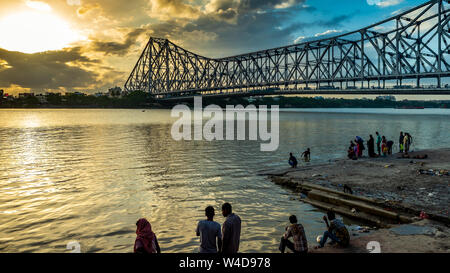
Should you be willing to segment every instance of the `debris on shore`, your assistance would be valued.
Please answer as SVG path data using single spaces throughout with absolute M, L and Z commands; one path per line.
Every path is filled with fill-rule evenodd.
M 450 241 L 441 238 L 449 238 L 450 219 L 448 214 L 450 193 L 449 189 L 450 185 L 449 173 L 450 167 L 450 149 L 422 151 L 410 153 L 408 157 L 395 155 L 384 158 L 362 158 L 355 160 L 339 159 L 327 164 L 311 165 L 294 169 L 292 168 L 264 173 L 275 183 L 289 188 L 298 193 L 301 201 L 325 210 L 332 210 L 339 214 L 360 220 L 381 229 L 372 233 L 371 229 L 365 227 L 356 232 L 361 233 L 371 232 L 370 236 L 366 235 L 354 238 L 356 244 L 360 243 L 368 238 L 384 236 L 393 240 L 405 240 L 398 236 L 409 236 L 413 237 L 434 236 L 439 232 L 439 240 L 445 243 L 431 242 L 440 244 L 438 248 L 440 252 L 450 252 Z M 429 227 L 425 229 L 434 231 L 427 234 L 415 234 L 401 235 L 395 233 L 395 227 L 423 224 L 427 223 Z M 409 249 L 404 252 L 427 252 L 432 250 L 420 248 L 420 244 L 416 244 L 417 250 Z M 357 252 L 371 252 L 365 249 L 353 250 Z M 317 252 L 331 252 L 325 248 Z M 383 240 L 384 244 L 389 244 L 389 241 Z

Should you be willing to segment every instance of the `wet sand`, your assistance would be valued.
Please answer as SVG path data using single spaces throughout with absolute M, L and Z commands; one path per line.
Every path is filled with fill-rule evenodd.
M 353 195 L 368 197 L 383 201 L 393 209 L 405 211 L 414 216 L 412 226 L 398 225 L 399 229 L 406 228 L 417 229 L 417 226 L 427 226 L 427 232 L 422 234 L 421 231 L 408 234 L 398 234 L 389 229 L 381 229 L 367 233 L 349 230 L 352 236 L 351 247 L 344 249 L 329 246 L 319 250 L 310 250 L 314 252 L 369 252 L 366 247 L 369 241 L 380 241 L 382 252 L 450 252 L 449 212 L 450 176 L 446 174 L 450 169 L 450 149 L 442 149 L 438 150 L 425 150 L 409 153 L 410 158 L 403 158 L 401 154 L 394 154 L 388 157 L 372 158 L 362 158 L 357 160 L 341 159 L 325 164 L 302 163 L 297 169 L 286 169 L 266 174 L 293 180 L 298 183 L 310 183 L 337 190 L 342 191 L 345 184 L 353 190 Z M 423 211 L 430 216 L 430 220 L 420 220 L 419 215 Z M 427 159 L 413 159 L 417 156 L 427 155 Z

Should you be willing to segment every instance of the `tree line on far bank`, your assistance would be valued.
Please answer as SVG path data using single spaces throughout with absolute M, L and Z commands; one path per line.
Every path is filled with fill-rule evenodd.
M 417 107 L 432 108 L 446 108 L 450 107 L 450 100 L 446 101 L 429 101 L 407 100 L 398 101 L 382 99 L 358 99 L 297 97 L 286 96 L 288 97 L 264 97 L 249 99 L 241 97 L 231 98 L 203 98 L 203 105 L 215 104 L 225 108 L 228 105 L 236 105 L 240 104 L 245 106 L 250 104 L 259 105 L 278 105 L 282 108 L 413 108 Z M 41 101 L 35 96 L 31 96 L 16 98 L 13 100 L 0 100 L 0 108 L 47 108 L 51 107 L 60 108 L 168 108 L 173 106 L 173 104 L 162 104 L 154 102 L 145 91 L 135 91 L 120 97 L 115 97 L 73 94 L 64 95 L 52 94 L 47 94 L 45 103 Z

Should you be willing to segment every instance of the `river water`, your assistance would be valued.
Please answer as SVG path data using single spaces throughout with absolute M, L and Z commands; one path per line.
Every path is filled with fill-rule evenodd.
M 278 243 L 290 214 L 296 214 L 305 229 L 310 243 L 315 245 L 315 237 L 323 231 L 322 212 L 297 200 L 291 192 L 274 184 L 265 177 L 257 175 L 259 171 L 286 167 L 288 153 L 292 151 L 297 154 L 309 146 L 312 151 L 312 163 L 318 163 L 345 156 L 349 141 L 359 134 L 364 138 L 378 130 L 389 139 L 397 140 L 399 131 L 409 131 L 414 137 L 413 149 L 450 147 L 450 109 L 406 110 L 384 109 L 287 109 L 280 112 L 280 148 L 275 152 L 260 152 L 260 143 L 252 141 L 174 141 L 170 133 L 173 121 L 168 110 L 101 110 L 69 109 L 47 110 L 20 109 L 16 110 L 0 110 L 0 252 L 68 252 L 66 246 L 69 241 L 79 241 L 82 252 L 132 252 L 135 235 L 135 224 L 138 218 L 145 217 L 150 220 L 164 252 L 195 252 L 199 243 L 195 230 L 197 222 L 204 218 L 204 208 L 209 204 L 216 208 L 216 220 L 221 223 L 224 219 L 219 212 L 222 202 L 230 202 L 242 221 L 241 252 L 277 252 Z

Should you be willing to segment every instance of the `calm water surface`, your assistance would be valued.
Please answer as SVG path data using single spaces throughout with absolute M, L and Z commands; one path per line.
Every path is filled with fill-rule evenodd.
M 413 149 L 450 147 L 450 110 L 338 109 L 290 109 L 280 113 L 280 147 L 277 152 L 268 153 L 260 152 L 260 143 L 247 141 L 195 142 L 175 142 L 170 135 L 172 120 L 168 110 L 64 110 L 0 110 L 0 252 L 67 252 L 65 244 L 74 240 L 81 242 L 82 252 L 132 252 L 135 235 L 135 221 L 141 217 L 147 217 L 151 222 L 164 252 L 195 252 L 199 241 L 195 234 L 196 221 L 204 218 L 203 208 L 211 204 L 218 210 L 224 201 L 232 202 L 235 212 L 243 219 L 241 252 L 276 252 L 289 215 L 295 213 L 304 225 L 308 238 L 312 244 L 324 228 L 319 210 L 295 200 L 290 191 L 273 184 L 265 177 L 256 175 L 259 171 L 286 166 L 287 154 L 291 151 L 298 153 L 311 146 L 313 162 L 322 162 L 344 156 L 349 140 L 358 135 L 365 137 L 376 130 L 396 141 L 399 130 L 411 132 L 415 139 Z M 217 214 L 216 220 L 223 223 L 223 217 Z

